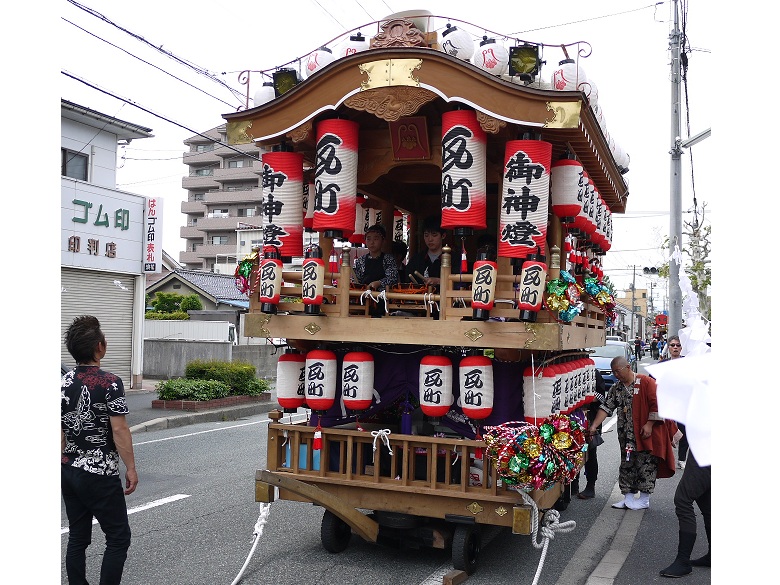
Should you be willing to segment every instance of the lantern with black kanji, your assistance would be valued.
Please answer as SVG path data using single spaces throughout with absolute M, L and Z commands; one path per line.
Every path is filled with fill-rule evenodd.
M 264 256 L 259 265 L 259 274 L 260 282 L 259 286 L 258 299 L 261 304 L 261 312 L 271 314 L 277 313 L 277 306 L 280 300 L 283 264 L 280 255 L 275 247 L 264 248 Z
M 538 252 L 541 256 L 546 254 L 547 219 L 549 204 L 549 190 L 552 143 L 536 139 L 531 133 L 525 133 L 522 140 L 514 140 L 507 142 L 505 149 L 503 181 L 501 199 L 499 244 L 498 255 L 511 259 L 513 266 L 519 269 L 524 258 Z
M 442 212 L 441 225 L 442 229 L 453 229 L 453 235 L 463 237 L 472 235 L 475 230 L 486 229 L 486 134 L 479 124 L 475 111 L 463 109 L 446 112 L 442 115 L 442 177 L 441 200 Z
M 292 348 L 288 348 L 279 358 L 277 365 L 276 393 L 278 402 L 285 412 L 294 412 L 305 405 L 305 367 L 306 359 L 304 355 Z
M 316 411 L 323 412 L 331 408 L 335 401 L 337 381 L 337 358 L 335 353 L 329 350 L 321 349 L 310 350 L 306 355 L 306 403 L 309 408 Z
M 358 123 L 342 119 L 322 120 L 317 126 L 317 134 L 315 180 L 315 200 L 313 224 L 314 229 L 329 238 L 346 238 L 354 231 L 357 184 L 358 137 L 359 127 Z
M 522 265 L 519 282 L 520 289 L 518 301 L 519 317 L 521 321 L 531 322 L 535 322 L 542 305 L 547 274 L 547 266 L 545 262 L 545 256 L 538 254 L 528 256 Z
M 498 267 L 495 256 L 495 249 L 491 246 L 485 246 L 477 251 L 478 258 L 473 265 L 472 300 L 473 320 L 489 320 L 489 315 L 495 303 L 495 291 L 498 273 Z
M 307 247 L 305 254 L 305 258 L 302 265 L 302 273 L 301 280 L 302 284 L 301 295 L 304 306 L 304 313 L 308 315 L 320 315 L 320 306 L 323 301 L 324 277 L 325 269 L 323 257 L 323 252 L 321 247 L 313 244 Z
M 448 24 L 442 34 L 441 50 L 446 53 L 453 56 L 466 61 L 470 60 L 475 50 L 474 42 L 471 35 L 461 28 Z
M 365 195 L 359 193 L 356 197 L 355 216 L 355 221 L 354 232 L 350 235 L 348 239 L 350 243 L 360 245 L 365 243 L 365 233 L 366 229 L 365 222 L 365 214 L 363 204 L 367 199 Z
M 460 393 L 459 404 L 465 415 L 470 418 L 476 420 L 487 418 L 492 413 L 494 396 L 494 385 L 493 368 L 491 359 L 474 349 L 471 354 L 461 359 L 459 366 L 459 373 Z
M 556 374 L 550 366 L 532 368 L 528 365 L 523 373 L 523 403 L 524 417 L 527 422 L 539 426 L 553 411 L 553 397 Z
M 435 351 L 428 355 L 423 357 L 420 363 L 419 378 L 419 398 L 420 406 L 424 414 L 435 419 L 444 416 L 449 411 L 453 401 L 453 392 L 452 388 L 453 380 L 452 363 L 450 359 L 439 352 Z
M 314 195 L 314 183 L 304 183 L 303 188 L 303 227 L 306 232 L 313 232 Z
M 399 210 L 394 210 L 393 217 L 393 241 L 404 241 L 404 233 L 405 217 L 403 213 Z
M 374 387 L 374 359 L 371 353 L 364 351 L 350 351 L 344 357 L 342 367 L 342 396 L 345 408 L 356 411 L 366 411 L 372 404 Z
M 276 246 L 282 258 L 302 257 L 303 253 L 303 157 L 301 153 L 285 151 L 275 151 L 262 155 L 262 173 L 261 177 L 263 201 L 262 205 L 263 231 L 263 246 Z
M 567 151 L 561 159 L 553 163 L 550 174 L 551 202 L 551 207 L 554 215 L 558 217 L 565 228 L 572 226 L 582 207 L 581 203 L 578 199 L 578 193 L 580 178 L 583 172 L 583 167 L 573 154 Z

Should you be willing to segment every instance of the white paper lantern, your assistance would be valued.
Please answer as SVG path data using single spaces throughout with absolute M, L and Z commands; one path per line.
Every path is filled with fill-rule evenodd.
M 304 355 L 294 350 L 289 350 L 280 356 L 277 365 L 277 373 L 276 390 L 278 403 L 286 410 L 294 410 L 305 405 L 305 365 L 306 359 Z
M 369 48 L 369 44 L 359 31 L 356 35 L 353 35 L 344 40 L 338 47 L 336 53 L 336 58 L 341 58 L 360 52 L 367 50 Z
M 256 91 L 253 98 L 254 106 L 256 107 L 268 102 L 275 98 L 275 94 L 273 86 L 273 82 L 268 81 L 263 83 L 261 87 Z
M 347 352 L 344 357 L 342 367 L 342 398 L 346 409 L 360 411 L 368 409 L 371 405 L 373 399 L 374 381 L 374 360 L 371 353 L 362 351 Z
M 452 381 L 453 381 L 452 362 L 448 357 L 440 355 L 428 355 L 423 357 L 420 363 L 419 378 L 419 399 L 421 410 L 428 416 L 437 418 L 445 415 L 449 410 L 453 402 Z
M 459 404 L 467 417 L 477 420 L 487 418 L 492 413 L 494 396 L 494 383 L 492 361 L 484 355 L 466 356 L 460 361 L 459 368 L 460 395 Z
M 329 48 L 323 46 L 314 51 L 310 54 L 304 70 L 306 78 L 312 75 L 334 61 L 335 58 L 332 52 Z
M 495 39 L 484 37 L 483 38 L 473 57 L 473 62 L 476 66 L 485 71 L 494 75 L 499 76 L 507 72 L 509 67 L 509 51 L 502 45 L 497 43 Z
M 598 88 L 595 82 L 591 79 L 589 79 L 580 82 L 578 88 L 586 94 L 590 107 L 592 108 L 598 104 Z
M 475 48 L 473 39 L 469 33 L 457 27 L 447 24 L 446 30 L 442 32 L 442 51 L 453 56 L 466 61 L 470 60 L 474 53 Z
M 306 402 L 308 407 L 313 410 L 323 411 L 327 410 L 334 404 L 335 400 L 337 377 L 337 358 L 334 352 L 328 350 L 316 349 L 309 351 L 306 355 Z
M 574 91 L 579 90 L 580 85 L 587 81 L 587 77 L 581 66 L 573 59 L 568 58 L 559 62 L 559 66 L 553 71 L 552 78 L 552 83 L 553 89 L 560 91 Z
M 534 371 L 529 365 L 523 372 L 523 407 L 525 421 L 535 425 L 540 425 L 546 417 L 553 413 L 553 394 L 556 387 L 556 372 L 549 366 L 542 368 L 537 367 Z

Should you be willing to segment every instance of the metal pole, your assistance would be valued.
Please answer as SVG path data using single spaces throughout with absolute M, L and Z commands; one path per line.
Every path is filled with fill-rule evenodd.
M 635 339 L 635 286 L 636 270 L 636 266 L 633 266 L 632 294 L 631 317 L 631 340 Z
M 678 9 L 678 0 L 674 0 L 673 5 L 674 15 L 673 19 L 674 27 L 670 35 L 671 63 L 671 134 L 670 203 L 670 253 L 674 251 L 675 245 L 682 249 L 682 216 L 681 193 L 681 155 L 682 151 L 680 134 L 681 130 L 680 93 L 681 67 L 680 52 L 681 54 Z M 681 291 L 679 284 L 680 266 L 670 258 L 669 269 L 669 317 L 668 330 L 669 334 L 677 334 L 682 326 L 682 319 L 681 308 L 682 304 Z

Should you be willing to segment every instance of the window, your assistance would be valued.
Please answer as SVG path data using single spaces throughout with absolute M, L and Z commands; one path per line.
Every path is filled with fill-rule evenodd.
M 213 151 L 215 146 L 213 143 L 211 143 L 207 144 L 195 145 L 193 152 L 201 153 L 206 152 Z
M 195 169 L 191 170 L 190 175 L 191 176 L 212 176 L 213 174 L 213 168 L 203 168 L 199 169 Z
M 212 236 L 211 240 L 211 244 L 214 245 L 224 245 L 228 244 L 228 236 Z
M 208 215 L 208 217 L 213 218 L 225 218 L 229 217 L 229 210 L 226 208 L 222 209 L 213 209 Z
M 203 193 L 194 193 L 193 196 L 192 201 L 196 202 L 201 201 L 203 201 L 205 197 L 205 194 Z
M 251 185 L 243 185 L 239 184 L 237 185 L 229 185 L 224 188 L 224 191 L 230 192 L 241 191 L 247 191 L 252 189 L 254 187 Z
M 88 156 L 77 152 L 62 148 L 61 151 L 61 175 L 75 179 L 84 181 L 88 181 Z
M 173 284 L 172 287 L 174 289 L 181 289 L 181 284 Z
M 253 247 L 257 246 L 261 246 L 263 242 L 262 239 L 255 239 L 251 240 L 251 246 Z
M 238 211 L 238 217 L 252 217 L 256 216 L 256 208 L 239 208 Z
M 228 161 L 228 168 L 233 168 L 252 167 L 252 161 L 245 159 L 241 159 L 237 160 L 232 160 Z

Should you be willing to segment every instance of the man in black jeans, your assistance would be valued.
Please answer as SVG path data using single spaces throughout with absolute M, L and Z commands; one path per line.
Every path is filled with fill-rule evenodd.
M 572 490 L 572 494 L 577 494 L 578 499 L 590 499 L 595 497 L 595 482 L 597 481 L 598 473 L 597 446 L 603 442 L 601 435 L 601 429 L 599 428 L 596 434 L 589 440 L 588 445 L 586 461 L 584 465 L 585 476 L 587 481 L 585 489 L 579 492 L 579 476 L 573 483 Z M 606 392 L 604 381 L 602 376 L 598 370 L 596 370 L 596 378 L 595 397 L 594 401 L 590 403 L 587 416 L 590 425 L 604 400 Z

